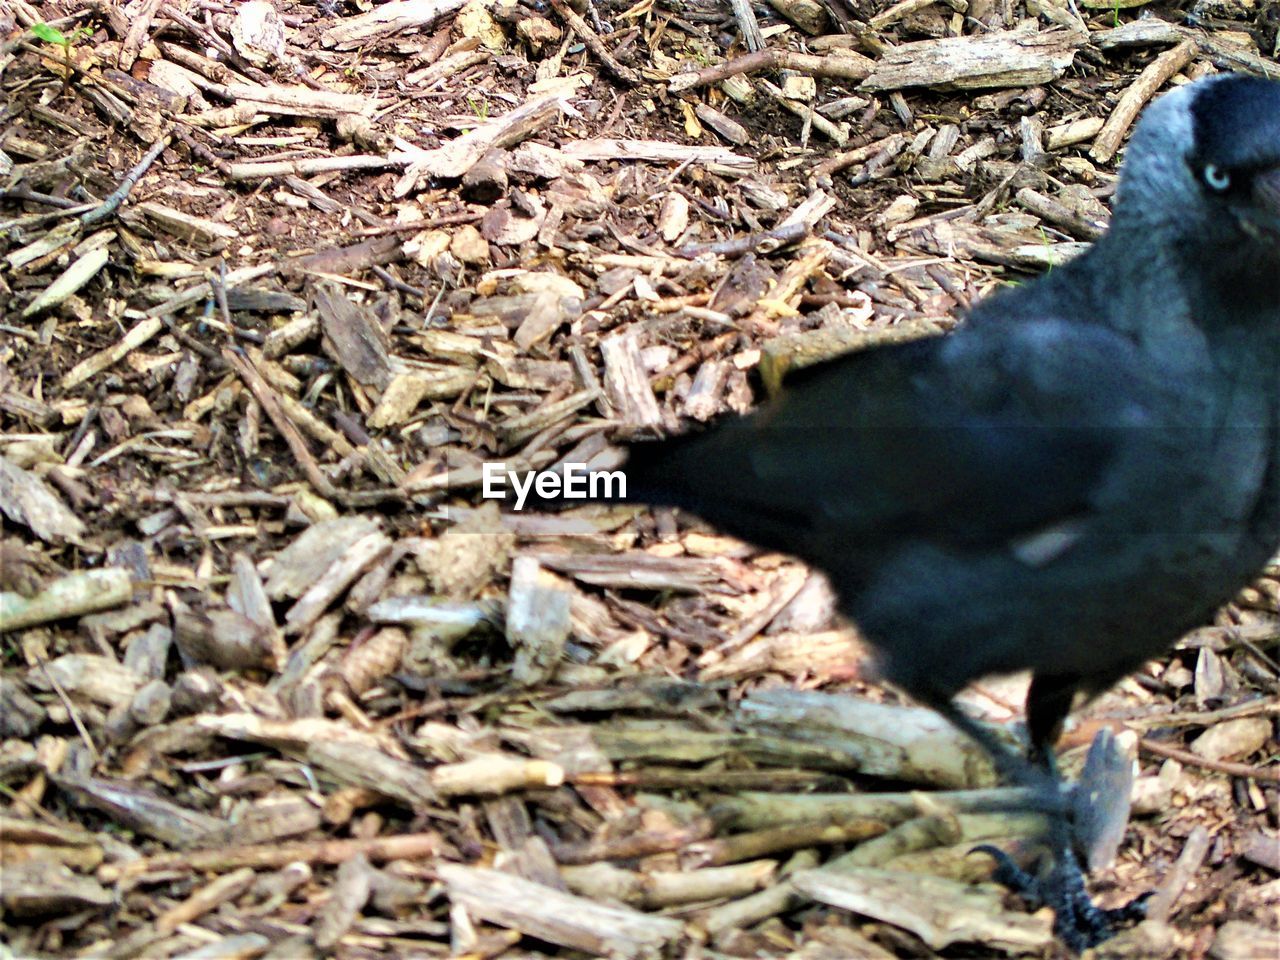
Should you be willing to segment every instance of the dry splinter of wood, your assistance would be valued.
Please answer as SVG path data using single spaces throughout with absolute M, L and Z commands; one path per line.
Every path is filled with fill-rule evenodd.
M 393 158 L 374 155 L 354 155 L 342 157 L 318 157 L 276 161 L 247 161 L 227 164 L 225 173 L 233 182 L 294 176 L 312 176 L 323 173 L 374 170 L 405 166 L 411 161 L 406 155 Z
M 0 592 L 0 633 L 25 628 L 115 607 L 127 601 L 131 595 L 132 581 L 129 572 L 122 568 L 113 567 L 103 569 L 78 572 L 59 579 L 51 583 L 33 597 L 27 598 L 15 593 Z
M 787 96 L 780 88 L 766 80 L 757 80 L 757 85 L 772 99 L 781 106 L 801 119 L 805 125 L 817 130 L 839 147 L 844 147 L 848 140 L 848 135 L 842 127 L 815 112 L 811 103 L 804 103 Z
M 706 255 L 730 258 L 736 258 L 751 253 L 770 253 L 783 246 L 798 242 L 808 235 L 809 229 L 805 223 L 795 223 L 780 227 L 723 241 L 699 244 L 691 244 L 680 248 L 675 251 L 678 256 L 691 260 Z
M 125 862 L 107 864 L 98 869 L 98 879 L 105 883 L 136 881 L 153 874 L 161 875 L 176 871 L 195 873 L 251 867 L 260 869 L 284 867 L 294 862 L 332 864 L 341 864 L 360 853 L 376 861 L 423 859 L 439 855 L 442 844 L 440 834 L 429 832 L 367 839 L 279 842 L 165 853 Z
M 668 90 L 674 94 L 719 82 L 735 76 L 771 70 L 790 70 L 811 76 L 860 81 L 870 76 L 874 68 L 874 61 L 853 52 L 844 52 L 827 56 L 819 56 L 766 49 L 691 72 L 677 74 L 668 81 Z
M 617 901 L 645 909 L 655 909 L 749 895 L 772 882 L 777 866 L 773 860 L 756 860 L 731 865 L 684 871 L 670 870 L 633 871 L 603 863 L 559 868 L 561 875 L 571 891 L 583 896 L 611 901 Z
M 497 870 L 444 863 L 437 870 L 454 905 L 465 909 L 471 916 L 591 955 L 630 959 L 657 956 L 684 933 L 684 923 L 673 917 L 653 916 L 624 906 L 604 904 Z
M 1098 162 L 1107 162 L 1115 155 L 1123 138 L 1145 105 L 1166 82 L 1191 62 L 1197 51 L 1196 44 L 1188 38 L 1172 49 L 1163 53 L 1148 65 L 1121 97 L 1115 109 L 1107 119 L 1089 151 L 1091 158 Z
M 859 842 L 879 836 L 889 829 L 882 820 L 864 819 L 838 823 L 798 824 L 715 838 L 691 844 L 680 851 L 681 862 L 688 868 L 711 867 L 755 859 L 781 852 L 814 846 L 827 846 Z

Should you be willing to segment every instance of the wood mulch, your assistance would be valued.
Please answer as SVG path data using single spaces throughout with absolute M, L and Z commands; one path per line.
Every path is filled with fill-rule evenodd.
M 1041 828 L 964 739 L 884 686 L 821 579 L 787 556 L 763 554 L 674 512 L 592 505 L 554 514 L 503 509 L 484 495 L 486 462 L 512 470 L 617 466 L 619 443 L 746 411 L 794 368 L 852 348 L 945 332 L 971 300 L 1074 255 L 1103 229 L 1126 134 L 1144 103 L 1163 89 L 1215 70 L 1275 71 L 1277 6 L 1265 0 L 1076 0 L 777 0 L 771 8 L 703 1 L 274 0 L 6 0 L 0 13 L 0 957 L 1063 957 L 1048 920 L 993 883 L 981 842 L 1017 851 Z M 1113 861 L 1090 875 L 1107 906 L 1154 889 L 1150 920 L 1106 945 L 1105 956 L 1251 958 L 1279 951 L 1278 577 L 1266 577 L 1204 629 L 1079 713 L 1063 744 L 1069 773 L 1101 728 L 1137 763 L 1133 813 Z M 1021 680 L 991 680 L 966 696 L 993 723 L 1017 723 Z

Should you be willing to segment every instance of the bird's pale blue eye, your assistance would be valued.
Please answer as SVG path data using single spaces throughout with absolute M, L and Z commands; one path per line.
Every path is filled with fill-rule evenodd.
M 1229 172 L 1214 164 L 1207 164 L 1203 170 L 1203 179 L 1207 186 L 1218 192 L 1223 192 L 1231 186 L 1231 178 Z

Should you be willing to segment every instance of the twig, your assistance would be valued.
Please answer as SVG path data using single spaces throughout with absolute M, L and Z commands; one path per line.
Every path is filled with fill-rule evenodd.
M 844 147 L 848 140 L 848 135 L 841 127 L 815 112 L 811 104 L 805 104 L 786 96 L 782 89 L 766 80 L 760 80 L 756 83 L 783 108 L 801 118 L 804 123 L 822 133 L 838 146 Z
M 437 833 L 420 833 L 363 840 L 324 840 L 312 842 L 269 843 L 154 855 L 123 864 L 112 864 L 102 867 L 102 873 L 108 883 L 139 877 L 152 873 L 173 871 L 196 872 L 228 870 L 246 866 L 260 868 L 282 867 L 295 861 L 309 863 L 342 864 L 360 853 L 375 861 L 406 860 L 437 856 L 442 843 Z
M 48 668 L 44 658 L 37 654 L 36 659 L 43 675 L 62 703 L 85 745 L 96 763 L 100 759 L 100 755 L 76 708 Z
M 113 214 L 132 190 L 136 183 L 169 144 L 171 140 L 171 133 L 167 132 L 154 142 L 138 163 L 126 175 L 118 188 L 101 204 L 80 217 L 81 224 L 86 227 Z
M 19 184 L 11 188 L 0 190 L 0 198 L 25 202 L 38 203 L 64 210 L 81 205 L 69 198 L 56 196 L 31 190 L 26 184 Z
M 405 166 L 413 159 L 405 155 L 395 158 L 373 155 L 356 155 L 343 157 L 320 157 L 275 161 L 246 161 L 226 164 L 226 174 L 229 179 L 239 181 L 291 176 L 310 176 L 322 173 L 368 170 L 380 170 L 388 167 Z
M 286 509 L 293 500 L 290 496 L 270 493 L 265 491 L 231 491 L 215 493 L 205 493 L 192 491 L 183 493 L 183 498 L 192 504 L 198 506 L 223 507 L 257 507 L 279 509 Z M 172 503 L 174 499 L 173 492 L 157 491 L 155 499 L 160 502 Z
M 869 19 L 866 24 L 873 30 L 882 31 L 887 27 L 925 8 L 934 4 L 935 0 L 902 0 Z M 946 5 L 965 13 L 967 9 L 963 4 L 947 3 Z
M 219 259 L 217 273 L 209 278 L 214 299 L 222 319 L 229 330 L 234 326 L 227 298 L 225 281 L 226 277 L 226 264 L 224 259 Z
M 719 769 L 688 769 L 680 767 L 656 767 L 622 771 L 592 771 L 568 775 L 567 782 L 574 785 L 623 787 L 636 787 L 644 789 L 694 790 L 698 789 L 734 792 L 747 790 L 778 791 L 833 788 L 844 783 L 839 777 L 830 773 L 798 769 L 723 770 Z
M 860 55 L 849 53 L 832 56 L 818 56 L 770 49 L 752 53 L 693 72 L 676 74 L 668 83 L 668 90 L 674 94 L 721 81 L 737 75 L 761 72 L 767 70 L 784 69 L 815 76 L 857 81 L 866 79 L 874 70 L 874 62 Z
M 1089 152 L 1091 158 L 1098 162 L 1107 162 L 1113 157 L 1126 133 L 1150 98 L 1173 76 L 1191 61 L 1197 50 L 1195 41 L 1188 39 L 1160 55 L 1145 68 L 1138 78 L 1124 93 L 1096 138 Z
M 1124 721 L 1126 726 L 1140 730 L 1160 727 L 1191 726 L 1207 727 L 1223 721 L 1258 715 L 1280 716 L 1280 703 L 1269 698 L 1261 697 L 1216 710 L 1179 712 L 1131 719 Z
M 228 164 L 224 159 L 213 153 L 211 149 L 194 138 L 189 130 L 182 125 L 178 125 L 173 131 L 173 136 L 189 148 L 194 156 L 215 169 L 225 176 L 228 175 Z
M 0 323 L 0 333 L 4 333 L 8 334 L 32 341 L 39 341 L 40 335 L 35 331 L 24 328 L 17 327 L 4 323 Z
M 752 7 L 749 0 L 729 0 L 731 10 L 741 32 L 748 51 L 758 51 L 764 48 L 765 43 Z
M 1139 743 L 1140 748 L 1154 755 L 1176 760 L 1183 763 L 1217 771 L 1232 776 L 1249 778 L 1274 783 L 1280 783 L 1280 770 L 1268 770 L 1257 766 L 1202 757 L 1189 751 L 1174 747 L 1146 738 L 1140 738 Z
M 395 277 L 383 267 L 375 264 L 371 268 L 373 273 L 377 276 L 390 288 L 417 298 L 425 303 L 427 298 L 427 293 L 424 289 L 413 286 Z
M 582 864 L 606 860 L 635 859 L 655 854 L 672 852 L 688 847 L 691 843 L 713 837 L 717 825 L 710 817 L 698 817 L 682 828 L 665 831 L 649 831 L 601 840 L 593 840 L 580 843 L 567 843 L 553 844 L 553 855 L 559 864 Z
M 63 220 L 68 216 L 90 211 L 97 207 L 97 203 L 75 205 L 64 210 L 58 210 L 0 221 L 0 233 L 5 233 L 16 227 L 26 230 L 30 230 L 49 222 Z
M 793 223 L 785 226 L 719 242 L 687 245 L 675 251 L 676 255 L 689 259 L 694 259 L 707 254 L 726 257 L 740 257 L 752 252 L 770 253 L 780 247 L 801 241 L 809 232 L 807 225 L 803 223 Z
M 284 439 L 315 490 L 328 499 L 338 499 L 338 492 L 320 469 L 318 464 L 293 422 L 286 416 L 274 391 L 251 364 L 237 351 L 223 347 L 222 357 L 238 374 L 266 412 Z
M 861 818 L 842 823 L 795 824 L 717 838 L 689 845 L 680 852 L 681 865 L 686 869 L 716 866 L 753 859 L 812 846 L 836 845 L 867 840 L 884 834 L 890 828 L 886 822 L 872 818 Z
M 906 147 L 906 138 L 903 134 L 895 133 L 880 140 L 831 156 L 813 168 L 810 177 L 817 178 L 832 175 L 850 166 L 883 156 L 885 160 L 880 162 L 879 167 L 899 153 Z
M 638 85 L 641 79 L 638 73 L 620 63 L 607 48 L 599 35 L 578 13 L 573 10 L 562 0 L 550 0 L 552 7 L 578 35 L 589 50 L 616 79 L 628 86 Z
M 214 30 L 186 16 L 171 3 L 165 3 L 161 10 L 164 17 L 181 27 L 203 44 L 217 51 L 232 66 L 258 83 L 271 83 L 271 77 L 242 58 L 236 49 Z
M 1174 904 L 1198 870 L 1208 852 L 1211 839 L 1207 830 L 1201 825 L 1197 825 L 1188 836 L 1182 851 L 1174 865 L 1159 888 L 1147 903 L 1146 915 L 1150 919 L 1166 921 Z

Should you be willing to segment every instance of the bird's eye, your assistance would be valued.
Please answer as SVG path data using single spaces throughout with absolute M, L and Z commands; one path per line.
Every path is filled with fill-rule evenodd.
M 1209 188 L 1220 193 L 1225 191 L 1231 186 L 1231 174 L 1215 164 L 1206 164 L 1202 172 L 1203 180 Z

